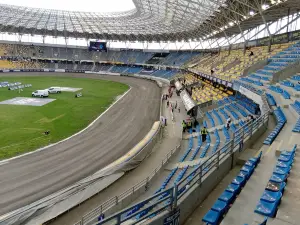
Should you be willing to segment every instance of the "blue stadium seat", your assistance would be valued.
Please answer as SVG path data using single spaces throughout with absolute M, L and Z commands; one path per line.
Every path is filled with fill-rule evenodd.
M 233 202 L 236 195 L 233 193 L 226 190 L 219 196 L 219 198 L 218 199 L 222 201 L 226 202 L 227 205 L 229 205 Z
M 256 207 L 255 212 L 262 215 L 270 217 L 275 217 L 275 216 L 277 212 L 277 208 L 279 204 L 279 200 L 271 203 L 266 201 L 260 200 L 257 206 Z
M 274 110 L 274 113 L 277 123 L 276 127 L 273 130 L 268 136 L 263 143 L 267 145 L 271 145 L 272 143 L 278 135 L 285 124 L 286 122 L 286 118 L 283 112 L 279 106 L 278 108 Z
M 206 223 L 206 224 L 213 225 L 218 225 L 219 223 L 219 221 L 221 217 L 221 213 L 213 210 L 209 210 L 203 218 L 202 221 Z

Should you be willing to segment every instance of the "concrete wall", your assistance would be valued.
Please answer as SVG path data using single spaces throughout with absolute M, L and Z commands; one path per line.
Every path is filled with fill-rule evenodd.
M 222 180 L 231 169 L 237 164 L 237 160 L 242 152 L 237 151 L 231 156 L 229 155 L 222 159 L 222 163 L 220 165 L 218 169 L 216 167 L 209 172 L 209 175 L 204 177 L 201 184 L 196 184 L 184 195 L 182 197 L 178 202 L 178 207 L 180 210 L 180 224 L 183 224 L 189 217 L 193 212 L 205 199 L 211 192 Z M 243 150 L 247 149 L 250 146 L 256 141 L 259 136 L 260 136 L 266 131 L 268 122 L 266 120 L 265 124 L 258 128 L 253 136 L 248 139 L 243 146 Z M 164 219 L 168 217 L 169 212 L 165 211 L 158 216 L 144 223 L 145 224 L 155 225 L 159 225 L 163 224 Z
M 273 80 L 271 80 L 275 83 L 279 81 L 283 80 L 290 77 L 290 76 L 294 75 L 300 71 L 300 61 L 296 61 L 295 63 L 289 65 L 289 66 L 282 70 L 278 72 L 273 75 Z
M 255 72 L 260 69 L 264 67 L 264 66 L 268 64 L 267 58 L 266 60 L 263 60 L 256 63 L 250 67 L 244 70 L 243 75 L 244 76 L 248 75 Z

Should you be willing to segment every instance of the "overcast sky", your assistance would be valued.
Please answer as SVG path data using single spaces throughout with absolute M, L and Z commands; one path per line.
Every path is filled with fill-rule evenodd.
M 133 4 L 132 0 L 0 0 L 0 3 L 13 5 L 33 7 L 41 8 L 56 9 L 74 11 L 97 12 L 117 12 L 130 10 L 134 8 L 134 4 Z

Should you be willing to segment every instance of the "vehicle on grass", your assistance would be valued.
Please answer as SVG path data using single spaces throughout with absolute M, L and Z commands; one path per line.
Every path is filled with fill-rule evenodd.
M 59 87 L 51 87 L 49 88 L 45 90 L 47 90 L 49 94 L 54 94 L 61 93 L 61 88 Z
M 32 97 L 42 97 L 40 98 L 48 97 L 49 96 L 49 92 L 46 90 L 37 90 L 33 92 L 32 93 Z

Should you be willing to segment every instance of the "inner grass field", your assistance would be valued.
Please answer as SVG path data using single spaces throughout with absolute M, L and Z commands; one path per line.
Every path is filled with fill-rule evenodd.
M 60 94 L 50 94 L 48 98 L 53 98 L 57 100 L 43 106 L 4 105 L 0 105 L 0 160 L 8 158 L 40 148 L 68 137 L 84 128 L 95 119 L 113 103 L 116 97 L 123 94 L 129 87 L 125 84 L 109 81 L 93 79 L 83 78 L 55 77 L 38 77 L 0 77 L 0 82 L 6 81 L 11 82 L 20 82 L 23 84 L 32 84 L 31 88 L 24 88 L 22 92 L 15 90 L 10 92 L 7 87 L 0 88 L 0 101 L 11 99 L 17 97 L 31 97 L 31 93 L 36 90 L 45 89 L 54 86 L 63 87 L 84 88 L 80 91 L 84 96 L 80 98 L 75 98 L 75 93 L 69 92 L 63 92 Z M 47 136 L 42 133 L 49 129 L 51 134 Z

